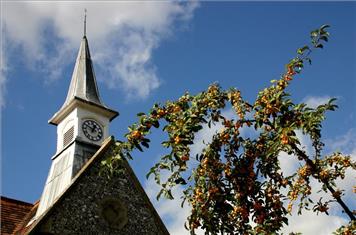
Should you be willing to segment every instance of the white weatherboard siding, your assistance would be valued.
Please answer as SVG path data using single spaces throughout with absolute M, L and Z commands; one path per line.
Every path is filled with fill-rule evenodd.
M 71 146 L 64 151 L 52 161 L 52 165 L 50 169 L 46 183 L 40 202 L 38 209 L 36 213 L 36 217 L 40 215 L 52 205 L 55 200 L 67 187 L 71 183 L 72 175 L 73 160 L 74 154 L 73 154 L 75 145 L 74 147 L 73 143 Z

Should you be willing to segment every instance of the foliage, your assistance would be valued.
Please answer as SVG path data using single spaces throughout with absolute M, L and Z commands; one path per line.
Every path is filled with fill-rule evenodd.
M 117 155 L 105 161 L 106 166 L 114 171 L 116 162 L 124 158 L 131 158 L 130 152 L 135 149 L 142 151 L 144 147 L 148 148 L 150 141 L 147 137 L 153 127 L 158 128 L 162 125 L 169 138 L 161 144 L 171 150 L 169 154 L 162 156 L 159 162 L 153 166 L 147 176 L 154 175 L 156 182 L 162 187 L 157 197 L 164 196 L 173 200 L 172 187 L 182 185 L 184 189 L 183 203 L 188 202 L 192 208 L 186 227 L 192 234 L 199 227 L 205 230 L 206 234 L 272 234 L 277 232 L 288 223 L 287 215 L 293 210 L 293 205 L 297 203 L 299 214 L 305 207 L 319 213 L 328 213 L 329 201 L 320 200 L 315 202 L 310 199 L 311 191 L 310 181 L 313 177 L 323 185 L 323 190 L 332 194 L 333 198 L 340 204 L 351 220 L 355 220 L 354 215 L 341 199 L 342 192 L 336 188 L 335 180 L 344 177 L 346 168 L 356 169 L 356 165 L 351 158 L 340 153 L 335 153 L 329 156 L 322 157 L 321 123 L 325 118 L 326 111 L 333 111 L 337 107 L 332 99 L 326 104 L 311 109 L 302 103 L 294 104 L 286 90 L 290 83 L 303 69 L 306 62 L 311 63 L 310 55 L 316 48 L 323 48 L 323 42 L 328 41 L 329 34 L 326 30 L 329 26 L 325 25 L 311 32 L 311 45 L 298 48 L 296 56 L 286 66 L 286 70 L 279 80 L 273 80 L 271 86 L 259 92 L 254 104 L 244 100 L 239 89 L 222 90 L 217 84 L 210 85 L 208 89 L 194 96 L 187 93 L 175 101 L 168 101 L 163 105 L 155 104 L 148 114 L 140 113 L 138 122 L 130 127 L 126 142 L 117 141 L 116 149 Z M 191 157 L 190 148 L 196 135 L 205 125 L 209 125 L 221 123 L 223 128 L 216 133 L 201 153 Z M 281 151 L 299 159 L 301 167 L 292 175 L 285 175 L 281 169 L 279 159 Z M 301 146 L 295 131 L 300 131 L 311 138 L 313 144 L 314 152 L 312 156 L 308 156 Z M 236 113 L 236 119 L 230 119 L 222 115 L 222 110 L 231 107 Z M 241 133 L 246 127 L 255 130 L 255 137 L 244 137 Z M 169 172 L 169 178 L 163 181 L 160 177 L 163 171 Z M 340 228 L 337 234 L 342 234 L 345 228 Z M 195 166 L 190 162 L 197 160 Z
M 351 220 L 349 223 L 349 224 L 342 226 L 333 233 L 335 235 L 349 235 L 354 234 L 354 233 L 356 230 L 356 222 L 355 220 Z

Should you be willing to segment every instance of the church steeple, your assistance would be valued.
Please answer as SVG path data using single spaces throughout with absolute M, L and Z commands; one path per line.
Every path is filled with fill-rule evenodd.
M 85 8 L 84 29 L 83 37 L 82 39 L 76 61 L 69 89 L 64 105 L 68 104 L 70 101 L 76 97 L 83 99 L 87 101 L 95 103 L 101 106 L 105 107 L 100 98 L 95 76 L 93 65 L 91 58 L 88 41 L 86 35 L 86 10 Z
M 63 119 L 72 109 L 73 103 L 77 101 L 95 106 L 98 108 L 111 120 L 117 116 L 119 113 L 107 107 L 102 101 L 100 97 L 95 75 L 93 64 L 90 53 L 89 47 L 88 40 L 86 36 L 86 16 L 85 14 L 84 27 L 84 34 L 80 46 L 73 72 L 69 88 L 66 99 L 60 110 L 49 120 L 50 124 L 58 125 Z
M 85 18 L 84 29 L 84 34 L 80 46 L 66 99 L 64 103 L 57 113 L 48 121 L 57 126 L 57 150 L 52 159 L 52 163 L 37 212 L 37 216 L 41 215 L 44 211 L 48 209 L 68 185 L 85 164 L 101 146 L 105 139 L 109 137 L 109 124 L 119 113 L 105 106 L 100 98 L 92 61 L 90 54 L 88 42 L 86 35 L 86 20 Z

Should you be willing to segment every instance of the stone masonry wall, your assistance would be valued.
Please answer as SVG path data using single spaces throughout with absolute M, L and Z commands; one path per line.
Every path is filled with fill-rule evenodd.
M 41 223 L 35 232 L 43 232 L 53 234 L 100 234 L 145 235 L 154 235 L 169 234 L 164 226 L 156 216 L 155 212 L 152 212 L 152 208 L 147 201 L 146 197 L 138 187 L 130 174 L 130 170 L 111 179 L 104 175 L 100 175 L 99 172 L 101 167 L 100 163 L 100 159 L 95 159 L 96 161 L 91 164 L 70 189 L 58 203 L 54 207 Z M 127 223 L 123 226 L 112 226 L 102 215 L 102 204 L 108 199 L 113 198 L 120 201 L 118 202 L 127 209 Z M 115 212 L 110 211 L 107 213 L 114 213 L 115 217 Z M 110 148 L 106 154 L 110 154 Z

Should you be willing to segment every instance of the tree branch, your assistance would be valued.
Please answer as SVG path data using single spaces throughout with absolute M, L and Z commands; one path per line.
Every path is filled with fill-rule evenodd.
M 326 180 L 319 179 L 326 187 L 330 192 L 332 195 L 341 206 L 345 212 L 350 218 L 352 220 L 356 220 L 356 219 L 353 213 L 352 212 L 344 202 L 341 198 L 340 196 L 334 196 L 336 191 L 335 190 Z M 319 176 L 319 171 L 317 166 L 316 165 L 304 152 L 305 151 L 300 150 L 295 144 L 291 144 L 291 146 L 293 149 L 297 154 L 300 157 L 311 167 L 312 171 L 317 173 Z

